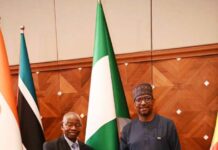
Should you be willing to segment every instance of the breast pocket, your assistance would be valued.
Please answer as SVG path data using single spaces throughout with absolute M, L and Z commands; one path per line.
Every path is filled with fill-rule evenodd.
M 153 136 L 153 144 L 154 144 L 156 149 L 159 150 L 164 150 L 162 149 L 166 150 L 170 150 L 168 145 L 168 141 L 167 141 L 166 137 L 162 136 L 164 137 L 159 136 L 155 136 L 154 138 Z
M 130 146 L 130 150 L 161 150 L 165 149 L 163 150 L 168 150 L 166 142 L 166 139 L 163 137 L 158 137 L 150 135 L 144 135 L 142 139 L 133 142 L 128 146 Z
M 142 143 L 140 145 L 142 146 L 143 145 L 143 148 L 142 147 L 139 149 L 148 150 L 164 150 L 162 149 L 167 150 L 169 149 L 168 146 L 167 142 L 165 137 L 163 137 L 157 136 L 159 137 L 151 136 L 146 136 L 145 135 L 143 144 Z

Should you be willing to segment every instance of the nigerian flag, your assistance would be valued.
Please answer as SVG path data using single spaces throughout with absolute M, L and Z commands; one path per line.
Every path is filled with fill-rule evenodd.
M 114 53 L 104 14 L 102 6 L 99 1 L 97 5 L 96 26 L 95 40 L 94 51 L 93 64 L 91 77 L 91 81 L 89 101 L 88 113 L 85 142 L 89 145 L 95 150 L 119 150 L 119 130 L 122 125 L 128 120 L 129 114 L 124 92 L 121 81 Z

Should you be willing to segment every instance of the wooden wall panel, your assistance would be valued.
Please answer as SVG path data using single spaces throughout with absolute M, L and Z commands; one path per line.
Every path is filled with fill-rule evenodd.
M 182 145 L 182 149 L 190 149 L 201 150 L 209 149 L 210 144 L 213 133 L 213 130 L 215 121 L 216 113 L 218 109 L 218 66 L 218 55 L 214 56 L 206 56 L 182 59 L 178 62 L 176 59 L 163 61 L 158 61 L 154 62 L 153 69 L 154 80 L 155 90 L 156 103 L 155 108 L 157 112 L 173 119 L 177 126 L 179 132 L 180 138 Z M 181 110 L 181 114 L 179 116 L 176 112 L 177 110 Z M 209 82 L 209 86 L 205 86 L 205 81 Z M 208 140 L 204 140 L 203 136 L 208 136 Z
M 137 117 L 133 103 L 131 90 L 136 84 L 144 82 L 151 82 L 154 86 L 154 90 L 155 104 L 154 108 L 156 112 L 172 119 L 176 124 L 183 150 L 204 150 L 209 148 L 212 138 L 216 115 L 218 108 L 218 50 L 215 54 L 190 56 L 179 59 L 174 58 L 162 59 L 157 59 L 150 62 L 147 58 L 139 57 L 139 62 L 136 58 L 134 62 L 129 55 L 125 62 L 125 57 L 118 61 L 119 69 L 131 117 Z M 59 67 L 53 70 L 48 66 L 48 70 L 45 66 L 40 72 L 33 72 L 33 76 L 43 122 L 46 137 L 47 141 L 53 139 L 61 135 L 61 131 L 60 124 L 62 116 L 65 112 L 74 111 L 80 114 L 84 125 L 83 130 L 80 136 L 80 140 L 84 140 L 87 115 L 91 70 L 91 64 L 87 65 L 85 61 L 86 65 L 80 68 L 77 62 L 75 66 Z M 17 74 L 13 74 L 14 89 L 15 93 L 17 89 Z M 208 86 L 205 86 L 205 81 L 208 81 Z M 181 114 L 177 114 L 178 110 L 180 110 Z M 208 136 L 207 141 L 203 138 Z M 164 55 L 168 55 L 166 50 Z

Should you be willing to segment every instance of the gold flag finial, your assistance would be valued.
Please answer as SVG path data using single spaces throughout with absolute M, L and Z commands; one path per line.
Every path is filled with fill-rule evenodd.
M 24 33 L 25 26 L 23 25 L 21 26 L 20 27 L 20 32 L 23 33 Z

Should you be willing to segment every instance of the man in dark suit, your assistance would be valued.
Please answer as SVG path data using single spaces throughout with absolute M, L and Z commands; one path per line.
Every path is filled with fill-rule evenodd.
M 60 137 L 54 140 L 49 142 L 45 142 L 43 146 L 43 150 L 93 150 L 89 146 L 83 143 L 77 139 L 81 130 L 82 124 L 81 119 L 79 115 L 73 112 L 67 112 L 63 117 L 62 124 L 61 128 L 63 132 L 63 136 Z

